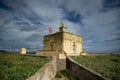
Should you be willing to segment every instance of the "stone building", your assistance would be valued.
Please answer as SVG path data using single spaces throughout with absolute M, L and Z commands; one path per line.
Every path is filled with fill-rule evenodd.
M 81 55 L 83 51 L 82 50 L 82 37 L 77 35 L 75 35 L 71 33 L 67 32 L 67 27 L 65 27 L 63 23 L 62 23 L 61 27 L 60 27 L 58 32 L 44 36 L 44 50 L 38 50 L 36 51 L 36 55 L 43 56 L 51 57 L 52 56 L 57 56 L 57 68 L 58 72 L 60 70 L 65 70 L 66 68 L 66 57 L 69 56 L 77 56 Z
M 26 54 L 26 50 L 27 52 L 26 48 L 21 48 L 20 50 L 20 54 Z
M 69 56 L 69 55 L 73 56 L 71 55 L 80 55 L 81 52 L 82 54 L 82 37 L 77 35 L 75 35 L 71 33 L 67 32 L 67 26 L 66 28 L 62 22 L 60 29 L 59 27 L 59 31 L 55 33 L 44 36 L 44 50 L 46 51 L 47 50 L 52 51 L 50 50 L 55 50 L 59 53 L 57 54 L 60 54 L 64 52 Z

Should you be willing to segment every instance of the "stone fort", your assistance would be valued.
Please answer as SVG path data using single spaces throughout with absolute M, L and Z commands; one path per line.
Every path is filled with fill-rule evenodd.
M 63 58 L 64 54 L 66 56 L 80 56 L 78 55 L 82 54 L 82 37 L 77 35 L 75 35 L 71 33 L 67 32 L 67 27 L 64 26 L 64 23 L 61 23 L 61 26 L 59 27 L 59 31 L 55 33 L 47 35 L 44 36 L 44 43 L 43 41 L 44 45 L 44 50 L 39 50 L 35 53 L 38 55 L 45 56 L 55 56 L 55 55 L 60 57 L 62 56 Z
M 90 70 L 74 61 L 75 60 L 71 60 L 73 59 L 67 56 L 72 56 L 87 55 L 87 53 L 83 53 L 82 48 L 82 37 L 77 35 L 75 35 L 66 31 L 67 28 L 65 27 L 63 23 L 62 23 L 61 27 L 60 27 L 58 32 L 44 36 L 44 50 L 38 50 L 35 55 L 32 56 L 45 56 L 50 57 L 48 56 L 52 57 L 52 60 L 48 63 L 46 64 L 33 75 L 27 79 L 25 80 L 53 80 L 55 77 L 57 71 L 65 70 L 68 71 L 68 72 L 78 78 L 76 79 L 79 80 L 77 79 L 81 80 L 109 80 L 104 77 L 103 77 L 99 74 L 91 70 Z M 27 49 L 23 48 L 22 47 L 21 52 L 24 52 L 20 54 L 25 54 Z

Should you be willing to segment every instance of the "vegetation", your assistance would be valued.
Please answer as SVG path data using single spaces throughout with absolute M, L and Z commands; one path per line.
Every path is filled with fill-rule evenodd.
M 82 56 L 75 58 L 74 59 L 74 60 L 83 65 L 99 73 L 104 76 L 113 80 L 120 80 L 120 55 L 92 55 L 94 56 L 90 55 L 92 56 Z
M 56 79 L 57 80 L 78 80 L 78 79 L 65 70 L 61 71 L 59 71 L 57 72 L 55 77 Z
M 21 55 L 6 53 L 5 52 L 3 53 L 4 52 L 0 53 L 0 80 L 24 80 L 31 76 L 32 75 L 41 67 L 51 59 L 38 57 L 28 56 Z

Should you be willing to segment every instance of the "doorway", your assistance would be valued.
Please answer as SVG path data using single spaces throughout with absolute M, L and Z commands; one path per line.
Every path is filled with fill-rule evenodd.
M 54 50 L 54 42 L 51 42 L 51 50 Z

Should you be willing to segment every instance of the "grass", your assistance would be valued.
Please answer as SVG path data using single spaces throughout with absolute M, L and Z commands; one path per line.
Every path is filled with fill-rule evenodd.
M 78 79 L 65 70 L 61 71 L 57 71 L 56 76 L 55 75 L 56 80 L 78 80 Z
M 7 53 L 3 52 L 5 53 L 0 53 L 0 80 L 24 80 L 31 76 L 32 75 L 41 67 L 51 59 L 38 57 L 28 56 L 18 55 Z
M 105 77 L 109 78 L 113 80 L 120 80 L 120 55 L 97 55 L 93 56 L 82 56 L 75 58 L 74 59 L 74 60 L 83 65 L 99 73 Z

